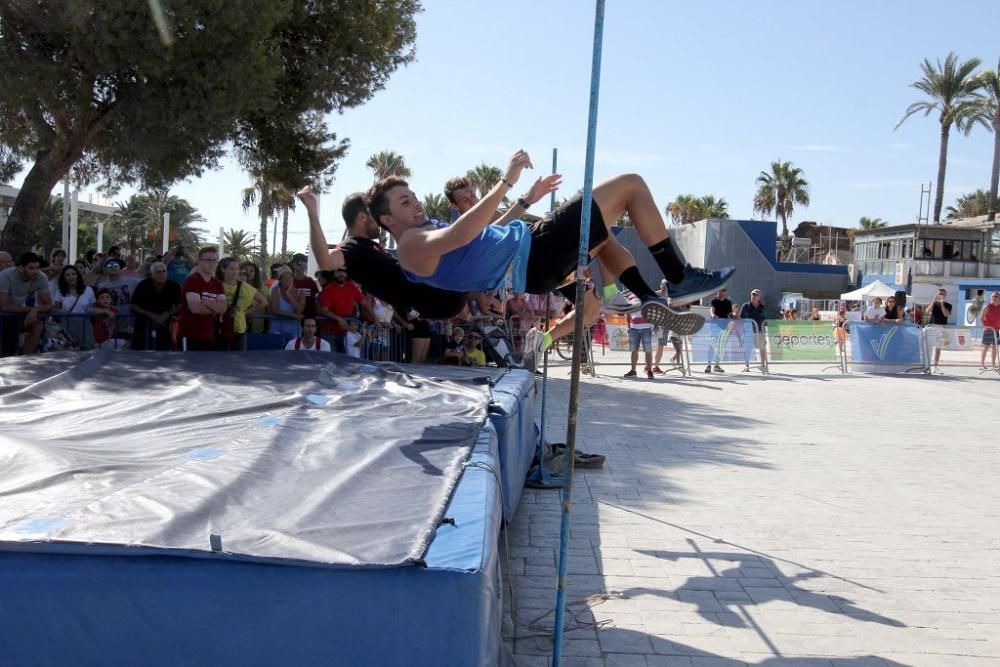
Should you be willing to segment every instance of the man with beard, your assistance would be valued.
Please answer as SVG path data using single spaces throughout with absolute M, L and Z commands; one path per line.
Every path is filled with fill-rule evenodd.
M 341 267 L 332 271 L 324 270 L 323 275 L 326 284 L 317 300 L 317 312 L 322 316 L 328 318 L 330 322 L 323 322 L 322 333 L 333 336 L 333 348 L 335 352 L 345 353 L 345 336 L 349 327 L 346 319 L 356 317 L 356 309 L 360 307 L 364 320 L 374 322 L 376 317 L 359 288 L 354 282 L 349 280 L 346 268 Z

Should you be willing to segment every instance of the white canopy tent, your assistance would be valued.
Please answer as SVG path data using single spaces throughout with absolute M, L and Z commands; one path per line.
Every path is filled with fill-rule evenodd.
M 870 300 L 876 297 L 889 297 L 895 295 L 896 290 L 889 286 L 879 280 L 876 280 L 870 284 L 851 292 L 841 294 L 841 300 L 852 301 Z

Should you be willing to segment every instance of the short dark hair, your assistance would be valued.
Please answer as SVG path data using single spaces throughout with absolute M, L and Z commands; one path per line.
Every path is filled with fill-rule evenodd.
M 385 177 L 374 184 L 369 190 L 367 194 L 367 201 L 370 212 L 376 222 L 379 226 L 384 227 L 380 219 L 382 215 L 389 214 L 389 203 L 386 195 L 389 190 L 399 186 L 408 187 L 408 182 L 401 177 L 393 175 Z
M 29 251 L 21 254 L 18 260 L 17 265 L 23 267 L 29 264 L 34 263 L 41 263 L 41 257 L 33 252 Z
M 359 213 L 369 213 L 367 204 L 365 200 L 365 194 L 361 192 L 356 192 L 347 196 L 344 201 L 342 207 L 342 217 L 349 230 L 356 222 L 357 217 Z
M 59 255 L 61 255 L 66 258 L 67 254 L 65 250 L 61 248 L 57 248 L 52 251 L 51 255 L 52 259 Z
M 107 294 L 113 297 L 114 293 L 110 289 L 104 288 L 100 288 L 96 291 L 95 298 L 98 298 L 103 295 Z
M 320 270 L 318 273 L 323 280 L 327 282 L 332 282 L 335 278 L 335 271 L 331 270 Z
M 121 250 L 119 246 L 118 245 L 114 245 L 110 247 L 109 246 L 108 255 L 115 254 L 120 254 Z
M 314 324 L 318 326 L 318 323 L 315 317 L 311 316 L 306 316 L 302 318 L 301 322 L 304 326 L 304 324 L 307 320 L 311 320 Z
M 197 255 L 198 259 L 200 260 L 204 254 L 209 253 L 209 252 L 219 254 L 217 248 L 213 246 L 206 246 L 199 249 Z
M 444 186 L 444 192 L 450 203 L 455 204 L 454 192 L 460 189 L 472 187 L 469 181 L 465 176 L 460 176 L 449 179 Z
M 92 262 L 94 259 L 94 257 L 97 253 L 96 249 L 89 249 L 85 254 L 85 258 L 88 263 Z

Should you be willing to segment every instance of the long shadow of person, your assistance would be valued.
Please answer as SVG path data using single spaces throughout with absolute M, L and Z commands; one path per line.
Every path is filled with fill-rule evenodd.
M 689 552 L 640 551 L 646 554 L 670 560 L 692 558 L 704 561 L 713 575 L 689 577 L 684 584 L 673 591 L 661 591 L 664 596 L 674 596 L 697 605 L 697 613 L 707 620 L 730 627 L 746 627 L 746 623 L 737 611 L 741 603 L 713 595 L 711 601 L 705 594 L 717 590 L 744 592 L 756 605 L 781 600 L 835 614 L 847 615 L 858 620 L 896 627 L 906 627 L 902 622 L 859 607 L 851 600 L 841 596 L 820 594 L 798 586 L 798 582 L 827 575 L 815 570 L 792 576 L 783 575 L 772 560 L 762 556 L 735 552 L 705 552 L 697 550 Z M 719 572 L 711 562 L 713 560 L 736 562 L 736 566 Z M 657 591 L 630 589 L 621 593 L 627 597 L 640 593 L 657 595 Z M 761 583 L 761 569 L 766 569 L 774 582 Z M 728 613 L 719 615 L 717 605 L 723 606 Z M 720 579 L 734 583 L 720 586 Z M 755 582 L 752 587 L 744 582 Z

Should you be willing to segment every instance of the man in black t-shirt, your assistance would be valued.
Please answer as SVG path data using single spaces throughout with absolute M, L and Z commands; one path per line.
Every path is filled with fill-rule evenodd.
M 168 266 L 162 262 L 155 262 L 150 265 L 150 277 L 139 282 L 132 297 L 131 310 L 134 319 L 131 349 L 136 350 L 154 349 L 161 351 L 169 350 L 171 346 L 170 321 L 177 313 L 181 299 L 181 286 L 168 279 Z
M 716 298 L 710 304 L 712 319 L 729 319 L 732 315 L 733 305 L 727 296 L 727 291 L 724 287 L 723 289 L 718 290 Z M 721 373 L 725 372 L 719 364 L 720 357 L 715 358 L 714 368 L 715 372 Z M 705 372 L 710 373 L 713 369 L 713 364 L 709 363 L 706 367 Z M 721 350 L 718 354 L 721 354 Z
M 397 260 L 378 245 L 379 227 L 371 217 L 362 195 L 358 193 L 350 196 L 345 200 L 342 211 L 349 238 L 337 247 L 351 279 L 361 285 L 364 290 L 392 306 L 402 320 L 410 319 L 414 310 L 424 319 L 446 319 L 456 316 L 464 307 L 468 298 L 466 293 L 437 289 L 424 284 L 410 282 L 402 272 Z M 332 257 L 321 250 L 327 248 L 327 242 L 318 220 L 310 216 L 310 242 L 320 268 L 328 270 L 336 269 Z
M 927 309 L 930 314 L 930 324 L 934 325 L 947 326 L 952 310 L 952 305 L 946 301 L 947 292 L 943 288 L 938 290 L 932 302 L 928 304 Z M 933 365 L 935 370 L 937 370 L 940 354 L 940 347 L 936 346 L 934 350 L 934 358 Z

